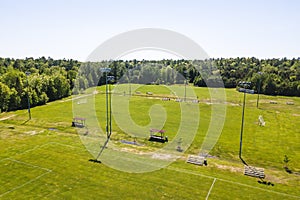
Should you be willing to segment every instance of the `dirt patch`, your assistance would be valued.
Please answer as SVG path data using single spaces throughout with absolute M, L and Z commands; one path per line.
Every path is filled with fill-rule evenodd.
M 152 156 L 152 158 L 162 160 L 174 160 L 180 157 L 169 154 L 160 154 L 154 153 Z
M 30 135 L 34 135 L 44 132 L 42 131 L 38 131 L 32 130 L 34 131 L 28 131 L 24 133 Z
M 265 180 L 266 179 L 269 181 L 276 183 L 284 184 L 288 184 L 288 182 L 289 178 L 283 177 L 282 177 L 278 175 L 275 176 L 275 175 L 266 174 Z
M 291 115 L 298 117 L 300 116 L 300 114 L 295 114 L 295 113 Z
M 178 156 L 170 154 L 156 153 L 146 152 L 131 148 L 121 148 L 120 151 L 124 152 L 128 152 L 133 153 L 139 155 L 148 155 L 152 157 L 150 158 L 161 160 L 175 160 L 181 157 L 179 156 Z
M 25 133 L 25 134 L 34 135 L 38 134 L 37 133 L 36 131 L 28 131 L 26 132 Z
M 230 172 L 234 172 L 237 173 L 235 172 L 243 173 L 244 169 L 243 171 L 243 168 L 230 166 L 218 164 L 215 164 L 215 168 L 216 167 L 223 170 L 229 170 Z
M 136 154 L 143 155 L 147 154 L 147 153 L 140 151 L 136 149 L 130 148 L 121 148 L 120 151 L 123 152 L 128 152 Z
M 6 120 L 15 116 L 16 115 L 11 115 L 6 117 L 0 118 L 0 121 L 2 121 Z

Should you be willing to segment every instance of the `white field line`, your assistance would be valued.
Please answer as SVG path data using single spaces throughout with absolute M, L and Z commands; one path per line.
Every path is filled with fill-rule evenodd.
M 193 171 L 182 169 L 172 167 L 168 167 L 165 169 L 167 169 L 180 172 L 194 175 L 209 178 L 214 179 L 225 182 L 233 184 L 242 186 L 259 190 L 276 194 L 290 197 L 300 199 L 300 196 L 297 196 L 284 193 L 270 190 L 249 185 L 237 182 L 235 182 L 228 180 L 215 177 L 201 174 L 193 172 Z
M 297 196 L 284 193 L 270 190 L 262 188 L 237 182 L 235 182 L 228 180 L 215 177 L 198 173 L 188 170 L 169 166 L 164 169 L 166 169 L 171 170 L 179 172 L 203 177 L 221 181 L 233 184 L 255 189 L 259 190 L 276 194 L 290 197 L 300 199 L 300 196 Z M 43 147 L 50 144 L 55 144 L 65 146 L 71 148 L 79 148 L 79 147 L 71 145 L 64 144 L 56 142 L 48 142 L 48 143 L 41 145 L 39 145 L 33 148 L 18 154 L 15 155 L 17 155 L 24 154 L 31 151 L 35 150 L 35 149 Z M 47 171 L 46 173 L 39 176 L 40 177 L 46 174 L 51 172 L 52 171 L 49 169 L 50 171 Z M 1 160 L 0 161 L 1 161 L 10 158 L 5 158 Z M 0 195 L 0 196 L 1 197 L 4 194 Z M 44 168 L 39 167 L 42 169 Z M 31 182 L 34 181 L 33 179 Z M 35 178 L 36 179 L 39 177 Z
M 51 172 L 52 171 L 47 171 L 49 172 L 46 172 L 42 174 L 41 175 L 36 177 L 37 178 L 32 179 L 29 181 L 10 190 L 2 194 L 0 194 L 0 197 L 2 197 L 7 194 L 12 192 L 29 184 L 39 179 L 47 174 Z
M 48 144 L 56 144 L 56 145 L 61 145 L 61 146 L 69 147 L 69 148 L 77 148 L 77 149 L 81 149 L 79 146 L 77 147 L 78 146 L 68 145 L 68 144 L 62 144 L 62 143 L 58 143 L 58 142 L 49 142 Z M 82 149 L 84 149 L 82 148 Z
M 45 168 L 35 165 L 31 165 L 33 164 L 28 163 L 13 159 L 9 158 L 6 159 L 17 163 L 18 163 L 29 166 L 33 168 L 36 168 L 44 170 L 48 172 L 52 172 L 53 171 L 47 168 Z
M 35 150 L 39 148 L 41 148 L 45 146 L 52 145 L 50 144 L 55 144 L 68 147 L 77 148 L 81 148 L 79 147 L 78 147 L 70 145 L 60 143 L 56 142 L 48 142 L 48 143 L 40 145 L 38 145 L 32 148 L 20 153 L 18 153 L 12 156 L 12 157 L 15 156 L 22 155 Z M 10 157 L 6 157 L 8 158 L 1 159 L 0 161 L 9 159 L 13 159 Z
M 167 169 L 184 173 L 190 174 L 207 178 L 214 179 L 213 183 L 209 192 L 209 194 L 211 190 L 216 180 L 217 180 L 229 183 L 246 187 L 260 190 L 276 194 L 300 199 L 300 196 L 297 196 L 284 193 L 275 191 L 262 188 L 245 184 L 228 180 L 215 177 L 207 175 L 201 174 L 188 170 L 172 167 L 169 166 L 169 167 L 164 168 Z M 63 144 L 56 142 L 51 142 L 54 144 L 60 145 L 73 148 L 78 148 L 78 147 L 70 145 Z M 131 160 L 133 160 L 129 158 L 127 158 L 125 159 Z
M 5 160 L 9 160 L 17 163 L 29 166 L 33 168 L 37 168 L 46 171 L 46 172 L 28 181 L 23 184 L 17 186 L 9 190 L 4 193 L 0 194 L 0 198 L 7 194 L 8 194 L 31 183 L 39 179 L 47 174 L 52 172 L 52 170 L 28 163 L 22 161 L 16 160 L 12 158 L 8 157 L 10 158 L 5 158 L 0 160 L 0 162 Z M 35 147 L 31 149 L 29 149 L 25 151 L 14 155 L 14 156 L 26 154 L 27 153 L 35 150 L 39 148 L 41 148 L 45 146 L 53 144 L 65 146 L 71 148 L 69 147 L 75 148 L 79 148 L 71 145 L 68 145 L 55 142 L 49 142 L 47 143 L 42 145 L 38 145 Z
M 229 183 L 236 185 L 240 185 L 241 186 L 250 188 L 255 189 L 261 190 L 267 192 L 273 193 L 279 195 L 287 196 L 289 197 L 296 198 L 300 199 L 300 196 L 297 196 L 284 193 L 270 190 L 258 187 L 245 184 L 237 182 L 235 182 L 228 180 L 215 177 L 198 173 L 194 172 L 189 170 L 172 167 L 169 166 L 163 169 L 166 169 L 176 171 L 181 173 L 192 174 L 190 175 L 200 176 L 205 178 L 214 179 L 214 180 L 209 192 L 210 193 L 213 186 L 216 180 L 217 180 Z M 122 158 L 125 159 L 129 160 L 133 160 L 135 159 L 127 158 Z M 150 163 L 147 164 L 151 165 Z
M 3 196 L 12 192 L 29 184 L 39 179 L 47 174 L 52 172 L 52 170 L 45 168 L 35 165 L 17 160 L 9 158 L 5 158 L 7 159 L 2 159 L 1 161 L 5 160 L 9 160 L 20 164 L 29 166 L 33 168 L 36 168 L 46 171 L 46 172 L 26 182 L 11 189 L 1 194 L 0 193 L 0 197 L 4 197 Z
M 90 96 L 92 96 L 98 94 L 98 92 L 95 93 L 82 95 L 75 97 L 71 96 L 73 97 L 65 100 L 61 100 L 61 102 L 66 102 L 75 100 Z
M 206 197 L 206 200 L 208 200 L 208 198 L 210 194 L 216 180 L 216 179 L 215 177 L 210 188 Z
M 11 157 L 19 155 L 25 154 L 31 151 L 33 151 L 38 148 L 48 145 L 50 143 L 45 143 L 47 144 L 39 145 L 38 145 L 32 148 L 20 153 L 18 153 L 10 157 L 4 158 L 0 160 L 0 162 L 4 160 L 9 160 L 20 163 L 30 166 L 39 167 L 37 166 L 31 165 L 31 164 L 16 160 L 12 158 Z M 48 171 L 49 169 L 38 167 L 44 170 Z
M 12 158 L 8 157 L 10 158 L 5 158 L 0 160 L 0 162 L 4 160 L 8 160 L 21 164 L 29 166 L 33 168 L 37 168 L 46 171 L 46 172 L 34 178 L 29 181 L 25 182 L 25 183 L 15 187 L 10 190 L 9 190 L 2 194 L 0 194 L 0 197 L 2 197 L 7 194 L 25 186 L 33 182 L 46 175 L 47 174 L 52 172 L 52 170 L 28 163 L 22 161 L 16 160 Z M 14 155 L 14 156 L 26 154 L 27 153 L 36 150 L 36 149 L 41 148 L 48 145 L 52 143 L 53 142 L 49 142 L 47 143 L 42 145 L 38 145 L 31 149 L 29 149 L 25 151 Z
M 14 155 L 15 156 L 25 154 L 31 151 L 35 151 L 34 150 L 48 145 L 52 142 L 48 142 L 48 143 L 40 145 L 38 145 L 34 147 L 31 149 L 29 149 L 25 151 Z

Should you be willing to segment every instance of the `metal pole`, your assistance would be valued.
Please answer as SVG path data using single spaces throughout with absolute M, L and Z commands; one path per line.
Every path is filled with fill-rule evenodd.
M 244 91 L 243 107 L 242 112 L 242 121 L 241 125 L 240 140 L 240 144 L 239 153 L 239 157 L 242 161 L 245 165 L 246 164 L 244 160 L 243 160 L 241 156 L 242 154 L 242 144 L 243 134 L 244 122 L 245 106 L 246 92 Z
M 109 132 L 109 128 L 108 130 L 109 125 L 108 116 L 108 86 L 107 71 L 106 74 L 106 133 L 108 138 Z
M 184 71 L 185 77 L 185 85 L 184 98 L 185 103 L 186 101 L 186 90 L 187 78 L 186 79 L 187 74 L 187 70 Z
M 128 74 L 129 88 L 129 96 L 131 96 L 131 83 L 130 76 L 131 70 L 128 70 Z
M 184 100 L 186 103 L 186 82 L 187 82 L 185 78 L 185 89 Z
M 105 149 L 107 144 L 109 140 L 110 135 L 109 134 L 109 129 L 108 124 L 109 126 L 108 115 L 108 89 L 107 85 L 108 81 L 107 76 L 107 71 L 106 74 L 106 130 L 107 138 L 105 142 L 97 156 L 95 160 L 91 160 L 94 162 L 98 162 L 98 163 L 100 162 L 101 164 L 101 161 L 98 161 L 98 159 L 102 153 L 104 149 Z
M 28 109 L 29 121 L 31 118 L 30 106 L 29 91 L 29 86 L 28 77 L 30 73 L 31 72 L 26 72 L 27 84 L 27 95 Z
M 110 138 L 112 131 L 112 120 L 111 116 L 112 112 L 111 107 L 111 94 L 112 96 L 111 91 L 111 85 L 109 85 L 109 124 L 110 122 L 109 126 L 110 124 L 109 129 L 109 135 L 108 140 Z
M 98 159 L 102 153 L 103 151 L 106 147 L 109 141 L 111 133 L 111 96 L 110 99 L 109 97 L 110 101 L 108 101 L 108 72 L 110 72 L 110 68 L 103 68 L 101 71 L 106 73 L 106 105 L 106 130 L 107 138 L 104 144 L 101 148 L 99 153 L 95 160 L 92 159 L 91 161 L 101 163 L 101 161 L 98 161 Z M 108 103 L 110 103 L 110 111 L 108 109 Z M 110 112 L 110 115 L 109 114 L 108 112 Z M 109 126 L 110 124 L 110 128 Z
M 258 91 L 257 100 L 257 104 L 256 106 L 258 109 L 259 101 L 260 90 L 261 84 L 261 76 L 259 80 Z

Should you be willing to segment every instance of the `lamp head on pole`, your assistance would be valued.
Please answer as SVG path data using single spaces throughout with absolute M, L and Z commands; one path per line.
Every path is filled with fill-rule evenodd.
M 238 83 L 238 86 L 242 88 L 247 89 L 251 87 L 251 82 L 241 81 Z
M 107 80 L 109 81 L 113 81 L 114 80 L 114 76 L 107 76 Z
M 100 71 L 103 73 L 107 73 L 111 71 L 111 68 L 100 68 Z
M 251 82 L 241 81 L 240 81 L 238 85 L 239 87 L 238 91 L 240 92 L 254 94 L 254 90 L 250 90 L 249 88 L 251 87 Z

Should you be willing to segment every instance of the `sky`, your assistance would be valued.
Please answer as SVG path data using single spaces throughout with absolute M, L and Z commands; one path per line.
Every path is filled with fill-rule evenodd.
M 210 57 L 219 58 L 240 57 L 275 58 L 296 58 L 300 57 L 300 1 L 296 0 L 247 0 L 152 0 L 50 0 L 46 1 L 40 0 L 0 0 L 0 57 L 20 58 L 31 57 L 37 58 L 43 56 L 58 59 L 73 59 L 85 61 L 92 51 L 104 42 L 116 35 L 136 29 L 145 28 L 159 28 L 174 31 L 186 36 L 201 46 Z M 125 58 L 152 59 L 172 58 L 174 55 L 158 52 L 145 52 L 147 51 L 125 56 Z

